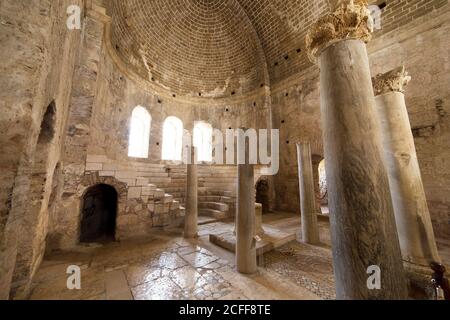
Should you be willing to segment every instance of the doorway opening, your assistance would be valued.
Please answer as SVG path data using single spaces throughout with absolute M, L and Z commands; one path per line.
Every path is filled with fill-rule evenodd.
M 265 179 L 261 179 L 257 182 L 256 187 L 256 202 L 261 204 L 262 206 L 262 210 L 263 214 L 267 214 L 270 210 L 269 205 L 269 184 L 267 180 Z
M 80 232 L 80 242 L 85 243 L 90 243 L 94 242 L 101 243 L 115 241 L 115 236 L 118 196 L 116 190 L 111 186 L 103 184 L 99 184 L 88 189 L 82 199 L 82 218 Z
M 328 193 L 327 180 L 326 173 L 325 160 L 322 160 L 319 164 L 318 170 L 319 178 L 320 200 L 321 209 L 321 213 L 327 215 L 329 214 L 328 197 Z

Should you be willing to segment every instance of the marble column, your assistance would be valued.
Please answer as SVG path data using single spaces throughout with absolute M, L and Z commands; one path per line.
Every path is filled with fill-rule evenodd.
M 440 262 L 433 229 L 423 185 L 413 137 L 404 95 L 404 89 L 411 79 L 402 66 L 384 74 L 380 74 L 373 79 L 376 105 L 382 130 L 382 137 L 385 161 L 388 173 L 391 193 L 401 250 L 407 271 L 417 273 L 428 273 L 424 278 L 426 283 L 432 271 L 429 265 L 433 262 Z
M 238 147 L 238 153 L 245 152 L 245 164 L 238 164 L 238 189 L 237 206 L 236 229 L 236 264 L 238 272 L 246 274 L 254 274 L 257 270 L 256 248 L 255 231 L 255 205 L 254 166 L 248 162 L 249 146 L 249 142 L 240 132 L 238 135 L 238 146 L 241 146 L 240 140 L 245 138 L 245 150 L 240 150 Z
M 309 142 L 305 142 L 297 144 L 298 166 L 299 186 L 300 196 L 301 218 L 302 241 L 309 244 L 318 244 L 320 241 L 317 220 L 317 215 L 315 203 L 316 200 L 315 193 L 313 176 L 311 150 Z
M 187 166 L 187 174 L 186 197 L 186 212 L 185 216 L 184 237 L 187 238 L 196 238 L 198 235 L 198 189 L 197 160 L 196 147 L 188 147 L 191 153 L 190 162 Z
M 329 198 L 333 259 L 337 299 L 407 299 L 407 290 L 389 187 L 388 176 L 383 162 L 381 134 L 376 112 L 366 44 L 371 38 L 372 30 L 370 12 L 367 8 L 367 1 L 361 0 L 337 1 L 332 13 L 320 18 L 307 34 L 306 42 L 309 58 L 320 66 L 321 112 Z M 375 289 L 367 284 L 374 278 L 379 278 L 381 285 L 379 289 Z

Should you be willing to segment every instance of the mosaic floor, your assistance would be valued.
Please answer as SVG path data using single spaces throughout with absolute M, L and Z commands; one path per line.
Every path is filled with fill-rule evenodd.
M 319 223 L 322 244 L 318 246 L 305 245 L 296 241 L 287 244 L 258 258 L 259 270 L 257 274 L 250 276 L 241 275 L 235 271 L 234 258 L 233 254 L 212 244 L 207 240 L 210 232 L 234 230 L 233 222 L 220 222 L 200 226 L 200 239 L 193 241 L 185 241 L 179 232 L 156 234 L 150 238 L 120 243 L 113 243 L 103 246 L 80 247 L 73 251 L 54 254 L 46 258 L 35 277 L 31 299 L 43 300 L 86 300 L 209 300 L 213 299 L 232 300 L 301 300 L 334 299 L 334 283 L 328 222 L 321 219 Z M 286 230 L 298 230 L 300 226 L 299 218 L 291 214 L 264 215 L 264 223 L 268 225 Z M 81 290 L 67 290 L 67 269 L 71 264 L 81 267 Z

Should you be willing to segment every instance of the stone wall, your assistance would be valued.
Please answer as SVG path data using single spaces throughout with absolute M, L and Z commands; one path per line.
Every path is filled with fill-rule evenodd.
M 45 250 L 45 241 L 49 219 L 48 208 L 53 182 L 58 180 L 54 172 L 60 157 L 60 148 L 68 110 L 73 70 L 81 33 L 79 30 L 69 31 L 66 26 L 66 11 L 69 4 L 77 4 L 84 7 L 80 0 L 67 1 L 33 0 L 27 1 L 5 0 L 0 3 L 0 38 L 2 45 L 0 52 L 1 67 L 0 80 L 1 91 L 0 95 L 0 136 L 2 148 L 0 159 L 0 299 L 9 297 L 12 276 L 14 280 L 14 290 L 17 297 L 25 296 L 28 290 L 31 278 L 39 265 Z

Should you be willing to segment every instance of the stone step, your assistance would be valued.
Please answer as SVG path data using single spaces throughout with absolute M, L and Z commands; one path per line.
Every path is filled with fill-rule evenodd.
M 224 190 L 230 189 L 234 187 L 237 187 L 237 184 L 233 182 L 224 183 L 220 182 L 203 182 L 199 181 L 199 186 L 206 188 L 221 188 Z
M 157 177 L 152 177 L 149 179 L 152 184 L 155 184 L 159 186 L 160 185 L 164 183 L 170 184 L 169 183 L 171 182 L 171 178 Z
M 171 212 L 173 210 L 180 209 L 181 206 L 179 201 L 175 200 L 174 199 L 171 203 L 170 208 Z
M 237 166 L 199 166 L 198 169 L 199 172 L 212 172 L 229 171 L 233 171 L 237 172 Z
M 207 209 L 201 208 L 203 209 L 199 209 L 199 215 L 204 216 L 211 217 L 217 219 L 224 219 L 228 216 L 226 212 L 224 212 L 212 209 Z
M 174 196 L 174 200 L 181 202 L 179 203 L 183 205 L 184 205 L 186 200 L 185 201 L 185 197 L 178 197 Z
M 174 198 L 184 198 L 186 194 L 185 192 L 167 192 L 174 196 Z
M 149 178 L 161 178 L 159 177 L 168 178 L 169 176 L 170 175 L 166 172 L 147 172 L 137 171 L 137 173 L 140 177 Z
M 174 201 L 174 197 L 172 195 L 168 194 L 165 193 L 164 196 L 159 199 L 159 201 L 166 204 L 167 203 L 172 203 Z
M 156 189 L 154 192 L 154 196 L 155 200 L 160 200 L 164 198 L 166 194 L 165 191 L 166 190 L 160 189 Z
M 236 200 L 231 197 L 216 195 L 199 195 L 198 197 L 198 201 L 201 202 L 217 202 L 228 203 L 232 203 Z
M 144 196 L 154 196 L 154 194 L 156 190 L 157 189 L 155 185 L 150 184 L 146 184 L 148 185 L 142 187 L 142 190 L 141 195 Z
M 144 166 L 139 166 L 131 164 L 109 163 L 103 163 L 102 167 L 104 171 L 118 171 L 118 172 L 122 171 L 143 172 L 165 172 L 166 170 L 164 166 L 158 165 L 151 165 L 143 167 Z
M 169 183 L 163 183 L 159 184 L 160 187 L 171 188 L 186 188 L 186 182 L 180 183 L 171 182 Z
M 227 204 L 218 202 L 201 202 L 197 205 L 202 209 L 212 209 L 223 212 L 227 212 L 229 211 L 229 207 Z
M 235 196 L 235 192 L 234 191 L 226 190 L 217 190 L 205 187 L 199 187 L 199 195 L 206 196 L 210 195 L 215 196 L 220 196 L 233 197 Z
M 198 176 L 204 178 L 213 179 L 217 178 L 218 179 L 225 177 L 237 178 L 237 174 L 229 173 L 199 173 Z
M 187 188 L 175 187 L 164 187 L 164 189 L 165 189 L 167 193 L 171 194 L 178 193 L 185 193 L 186 189 Z
M 173 179 L 186 179 L 186 174 L 185 172 L 181 173 L 176 173 L 170 172 L 169 176 Z
M 212 217 L 200 216 L 198 218 L 198 224 L 199 226 L 204 225 L 215 223 L 221 220 L 219 218 L 219 220 L 215 218 Z

